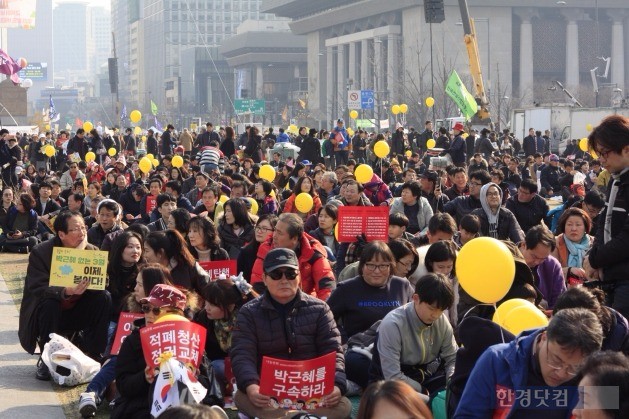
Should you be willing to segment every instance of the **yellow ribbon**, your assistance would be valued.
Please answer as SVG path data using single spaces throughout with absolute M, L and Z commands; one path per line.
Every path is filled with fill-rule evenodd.
M 166 362 L 173 357 L 173 353 L 169 351 L 168 351 L 161 353 L 158 357 L 158 362 L 160 366 L 164 363 Z

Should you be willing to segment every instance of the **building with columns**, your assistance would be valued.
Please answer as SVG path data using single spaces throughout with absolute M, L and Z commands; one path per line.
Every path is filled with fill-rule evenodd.
M 376 106 L 373 113 L 364 116 L 379 119 L 387 118 L 390 104 L 406 102 L 411 110 L 421 108 L 424 97 L 435 96 L 437 117 L 453 116 L 451 102 L 444 98 L 445 79 L 454 68 L 471 88 L 467 54 L 463 40 L 460 11 L 457 0 L 444 0 L 446 21 L 439 24 L 425 24 L 423 1 L 413 0 L 384 1 L 380 0 L 264 0 L 261 11 L 292 19 L 290 25 L 293 34 L 307 36 L 308 106 L 312 112 L 324 115 L 323 125 L 330 124 L 336 117 L 348 115 L 347 90 L 368 89 L 375 91 Z M 470 15 L 475 21 L 480 60 L 488 96 L 494 108 L 508 99 L 510 106 L 530 106 L 541 101 L 565 102 L 563 92 L 549 90 L 555 80 L 559 81 L 587 106 L 595 106 L 590 70 L 596 68 L 601 92 L 619 88 L 626 98 L 625 87 L 629 86 L 629 2 L 618 0 L 571 0 L 563 1 L 529 0 L 525 2 L 512 0 L 476 0 L 469 4 Z M 606 62 L 598 57 L 611 58 L 608 76 L 603 78 Z M 428 116 L 418 112 L 416 121 Z

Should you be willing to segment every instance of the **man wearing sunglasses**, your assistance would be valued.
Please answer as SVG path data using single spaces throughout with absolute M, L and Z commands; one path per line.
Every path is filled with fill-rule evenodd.
M 237 382 L 238 391 L 235 397 L 235 402 L 239 410 L 249 417 L 259 417 L 263 418 L 284 417 L 285 412 L 269 406 L 270 396 L 260 394 L 260 367 L 263 356 L 295 360 L 309 360 L 335 351 L 336 355 L 334 387 L 331 392 L 323 397 L 323 406 L 310 412 L 320 417 L 341 418 L 350 417 L 351 405 L 348 399 L 342 396 L 346 390 L 345 364 L 340 335 L 331 311 L 327 304 L 316 298 L 310 296 L 300 290 L 300 282 L 299 261 L 294 251 L 283 248 L 277 248 L 270 251 L 263 260 L 263 280 L 266 287 L 266 292 L 240 309 L 236 326 L 233 332 L 230 354 L 233 372 Z
M 492 346 L 483 353 L 476 363 L 466 384 L 453 419 L 470 418 L 506 417 L 513 418 L 568 418 L 578 399 L 576 389 L 579 371 L 589 355 L 600 350 L 603 338 L 602 326 L 595 314 L 585 308 L 575 308 L 558 311 L 551 319 L 547 328 L 524 331 L 513 341 Z

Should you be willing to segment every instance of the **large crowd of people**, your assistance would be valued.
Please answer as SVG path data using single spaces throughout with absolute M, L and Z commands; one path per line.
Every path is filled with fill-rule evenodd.
M 350 418 L 353 400 L 359 400 L 358 418 L 452 417 L 456 418 L 525 417 L 589 417 L 584 412 L 596 410 L 601 418 L 629 417 L 629 322 L 629 119 L 611 115 L 591 131 L 587 153 L 571 142 L 560 156 L 550 135 L 531 128 L 527 137 L 518 140 L 510 132 L 474 131 L 458 123 L 451 132 L 427 121 L 423 132 L 398 126 L 395 132 L 350 131 L 341 118 L 330 131 L 305 128 L 262 132 L 254 125 L 238 136 L 232 127 L 216 127 L 210 122 L 199 133 L 169 125 L 162 134 L 149 129 L 143 136 L 98 128 L 29 136 L 0 131 L 2 190 L 0 250 L 30 254 L 20 311 L 19 336 L 23 348 L 31 354 L 43 351 L 53 332 L 73 336 L 81 351 L 104 365 L 76 403 L 82 417 L 92 417 L 102 402 L 110 400 L 113 418 L 149 418 L 155 374 L 145 363 L 138 331 L 167 315 L 182 316 L 206 328 L 205 354 L 225 395 L 232 397 L 241 417 L 290 417 L 297 412 L 272 406 L 269 395 L 261 392 L 261 359 L 266 356 L 302 361 L 335 352 L 334 385 L 310 414 L 335 418 Z M 457 253 L 476 237 L 490 237 L 507 244 L 516 264 L 516 278 L 507 296 L 527 299 L 551 319 L 548 326 L 513 335 L 491 320 L 495 307 L 488 307 L 470 296 L 457 280 Z M 68 287 L 49 286 L 53 248 L 108 250 L 106 290 L 92 290 L 87 280 Z M 339 242 L 335 232 L 341 206 L 389 207 L 388 241 L 369 240 L 362 234 L 351 243 Z M 116 356 L 109 352 L 120 312 L 144 313 Z M 203 266 L 205 262 L 235 260 L 239 276 L 213 279 Z M 357 180 L 355 170 L 361 164 L 372 166 L 374 175 L 366 182 Z M 34 377 L 49 381 L 52 373 L 40 357 Z M 195 406 L 182 406 L 163 414 L 200 414 Z M 379 158 L 373 146 L 384 140 L 392 151 Z M 603 386 L 617 386 L 616 405 L 611 405 Z M 313 203 L 303 213 L 299 194 L 307 194 Z M 295 144 L 294 155 L 286 155 L 285 143 Z M 221 417 L 217 410 L 207 410 L 205 417 Z M 222 405 L 223 401 L 207 398 L 202 403 Z M 139 163 L 148 154 L 151 168 Z M 566 389 L 565 402 L 556 394 Z

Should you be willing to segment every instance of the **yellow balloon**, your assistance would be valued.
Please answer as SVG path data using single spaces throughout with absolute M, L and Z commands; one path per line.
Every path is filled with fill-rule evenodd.
M 117 154 L 117 150 L 113 147 L 108 150 L 108 155 L 113 157 L 114 156 Z
M 158 159 L 153 158 L 152 160 L 151 158 L 151 160 L 153 167 L 158 167 L 159 165 L 159 163 Z
M 386 157 L 389 153 L 390 152 L 390 148 L 386 141 L 382 140 L 377 142 L 374 146 L 374 152 L 377 157 L 382 158 Z
M 250 214 L 256 215 L 258 214 L 259 206 L 256 200 L 250 197 L 247 197 L 248 200 L 251 204 Z
M 91 152 L 87 152 L 85 156 L 85 161 L 88 162 L 94 161 L 96 156 L 95 153 L 90 151 Z
M 92 123 L 89 121 L 85 121 L 83 124 L 83 128 L 86 132 L 90 132 L 94 127 Z
M 171 162 L 173 167 L 178 168 L 182 167 L 184 162 L 182 156 L 178 155 L 177 155 L 173 157 Z
M 544 327 L 548 325 L 548 319 L 544 313 L 535 307 L 533 307 L 526 305 L 514 308 L 509 312 L 503 322 L 503 327 L 507 330 L 515 335 L 517 335 L 526 330 Z
M 591 123 L 587 123 L 586 126 L 586 130 L 589 132 L 593 130 L 593 125 Z
M 357 166 L 354 172 L 357 181 L 364 184 L 365 183 L 370 182 L 373 176 L 373 170 L 371 166 L 366 164 L 359 164 L 361 165 Z
M 427 97 L 425 101 L 426 106 L 429 107 L 435 106 L 434 105 L 435 101 L 433 97 Z
M 219 199 L 219 203 L 220 202 L 224 204 L 229 198 L 225 195 L 221 195 Z
M 134 129 L 134 133 L 135 135 L 139 135 L 143 132 L 142 131 L 141 127 L 136 126 Z
M 480 237 L 472 240 L 462 247 L 456 261 L 456 271 L 460 284 L 467 293 L 473 298 L 484 303 L 491 304 L 497 302 L 507 294 L 514 280 L 515 272 L 515 262 L 512 254 L 503 242 L 489 237 Z
M 276 172 L 274 168 L 268 164 L 267 164 L 260 166 L 259 177 L 272 183 L 276 176 Z
M 303 192 L 298 194 L 295 200 L 295 205 L 298 210 L 302 213 L 308 213 L 312 208 L 314 204 L 312 196 L 307 193 Z
M 593 159 L 598 159 L 598 156 L 594 150 L 590 150 L 592 151 L 589 151 L 589 153 Z
M 588 142 L 588 138 L 581 138 L 579 142 L 579 149 L 587 153 L 589 145 Z
M 358 117 L 358 112 L 355 110 L 351 110 L 349 114 L 350 116 L 350 118 L 355 119 Z
M 427 148 L 430 149 L 434 148 L 436 145 L 436 141 L 433 139 L 428 139 L 426 143 Z
M 149 153 L 145 156 L 148 158 L 152 161 L 154 158 L 155 160 L 155 156 L 151 153 Z
M 400 106 L 396 104 L 391 107 L 391 111 L 393 115 L 396 115 L 400 113 Z
M 335 224 L 334 230 L 334 234 L 337 241 L 338 241 L 339 233 L 339 224 L 337 224 L 339 223 Z
M 146 141 L 146 136 L 142 136 L 142 141 Z
M 407 150 L 405 153 L 406 157 L 410 157 L 412 156 L 412 152 L 411 150 Z
M 45 128 L 47 131 L 51 129 L 51 127 L 48 123 L 45 127 Z
M 514 298 L 506 301 L 499 305 L 496 311 L 493 316 L 492 321 L 501 326 L 503 326 L 505 320 L 509 312 L 514 309 L 518 307 L 526 306 L 530 306 L 535 307 L 532 303 L 526 300 L 519 298 Z
M 293 132 L 296 133 L 298 129 L 296 125 L 292 124 L 290 126 L 289 124 L 288 130 L 289 132 Z
M 136 123 L 140 121 L 142 116 L 141 112 L 137 110 L 133 110 L 130 114 L 130 120 L 134 123 Z
M 408 105 L 406 104 L 402 104 L 398 107 L 400 107 L 400 111 L 402 114 L 406 114 L 408 111 Z
M 51 145 L 47 145 L 44 150 L 44 152 L 47 157 L 51 157 L 55 155 L 55 148 Z
M 351 128 L 347 128 L 346 130 L 348 134 L 350 137 L 354 135 L 354 132 L 352 128 L 350 127 Z
M 152 162 L 147 157 L 143 157 L 139 162 L 139 166 L 140 170 L 144 173 L 149 173 L 152 168 Z

